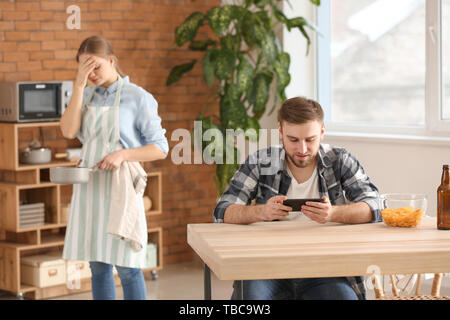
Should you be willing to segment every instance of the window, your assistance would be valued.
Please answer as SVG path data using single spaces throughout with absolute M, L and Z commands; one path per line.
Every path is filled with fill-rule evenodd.
M 443 51 L 442 58 L 443 64 L 443 100 L 444 102 L 442 106 L 442 119 L 446 120 L 450 120 L 450 100 L 449 102 L 450 94 L 450 0 L 443 0 L 442 5 L 442 35 L 443 43 L 442 41 Z
M 450 93 L 450 21 L 450 0 L 349 0 L 323 0 L 318 10 L 317 22 L 322 35 L 317 37 L 318 47 L 317 87 L 319 100 L 327 113 L 327 127 L 334 131 L 350 131 L 434 135 L 450 129 L 450 103 L 445 99 Z

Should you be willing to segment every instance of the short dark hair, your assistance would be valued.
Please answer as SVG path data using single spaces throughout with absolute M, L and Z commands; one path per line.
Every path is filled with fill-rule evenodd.
M 294 124 L 304 124 L 310 121 L 317 121 L 323 123 L 324 119 L 324 113 L 322 108 L 320 104 L 313 100 L 302 97 L 297 97 L 288 100 L 283 104 L 279 112 L 279 120 L 282 125 L 283 121 Z

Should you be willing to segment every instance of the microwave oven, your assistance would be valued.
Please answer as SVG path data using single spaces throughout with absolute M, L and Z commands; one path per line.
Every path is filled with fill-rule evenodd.
M 5 122 L 27 122 L 50 121 L 58 121 L 61 117 L 70 100 L 72 93 L 73 85 L 72 81 L 52 81 L 48 82 L 0 82 L 0 121 Z

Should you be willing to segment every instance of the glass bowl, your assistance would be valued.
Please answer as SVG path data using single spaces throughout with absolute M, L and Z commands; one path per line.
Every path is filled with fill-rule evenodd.
M 420 223 L 424 214 L 425 214 L 427 207 L 427 197 L 423 194 L 384 194 L 380 196 L 380 205 L 382 218 L 386 225 L 393 227 L 403 227 L 408 228 L 417 227 Z

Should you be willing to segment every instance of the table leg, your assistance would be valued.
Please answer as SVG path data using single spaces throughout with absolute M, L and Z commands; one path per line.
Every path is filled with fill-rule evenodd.
M 209 267 L 205 264 L 204 265 L 204 299 L 207 300 L 211 300 L 211 272 Z
M 235 299 L 238 300 L 243 300 L 243 280 L 236 280 L 235 285 L 235 294 L 236 292 Z

